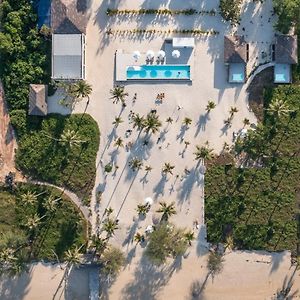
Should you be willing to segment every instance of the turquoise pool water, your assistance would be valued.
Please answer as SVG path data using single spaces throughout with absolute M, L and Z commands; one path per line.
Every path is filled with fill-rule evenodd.
M 190 79 L 190 65 L 142 65 L 140 66 L 131 66 L 127 67 L 127 79 L 133 79 L 135 80 L 140 79 L 144 80 L 148 79 L 165 80 L 175 79 L 188 80 Z

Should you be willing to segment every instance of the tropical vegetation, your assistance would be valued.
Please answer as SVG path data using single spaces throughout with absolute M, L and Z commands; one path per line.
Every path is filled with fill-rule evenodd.
M 96 170 L 95 161 L 99 143 L 99 130 L 96 122 L 88 115 L 77 115 L 75 114 L 70 116 L 50 115 L 44 118 L 22 115 L 18 116 L 18 119 L 25 118 L 24 122 L 15 122 L 14 116 L 11 121 L 17 130 L 19 141 L 19 146 L 16 155 L 16 162 L 18 167 L 27 174 L 36 179 L 49 182 L 60 186 L 64 186 L 76 193 L 87 203 L 92 190 Z
M 72 247 L 80 246 L 86 243 L 87 239 L 87 226 L 86 222 L 68 197 L 62 195 L 60 191 L 51 187 L 22 183 L 18 183 L 13 190 L 8 189 L 4 187 L 0 187 L 0 272 L 6 272 L 17 273 L 27 268 L 25 264 L 32 260 L 39 259 L 54 261 L 64 259 L 65 252 Z M 56 202 L 54 206 L 48 207 L 49 198 Z
M 230 162 L 224 165 L 211 164 L 206 172 L 205 183 L 206 220 L 208 233 L 208 240 L 216 243 L 222 241 L 226 243 L 228 236 L 232 236 L 232 243 L 235 248 L 250 249 L 262 249 L 270 251 L 277 251 L 288 249 L 292 251 L 293 255 L 297 255 L 297 248 L 299 249 L 300 232 L 299 205 L 300 201 L 299 194 L 299 177 L 300 171 L 299 146 L 300 124 L 299 104 L 300 88 L 295 85 L 277 87 L 276 89 L 270 89 L 265 92 L 264 113 L 264 121 L 254 130 L 249 130 L 246 138 L 238 138 L 232 153 L 239 159 L 241 167 L 236 167 Z

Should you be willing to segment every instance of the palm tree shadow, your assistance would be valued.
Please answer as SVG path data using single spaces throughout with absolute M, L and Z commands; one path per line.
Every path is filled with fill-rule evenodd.
M 102 159 L 106 151 L 110 146 L 113 140 L 115 140 L 117 138 L 116 129 L 115 127 L 114 127 L 111 132 L 107 137 L 107 142 L 102 152 L 100 159 Z
M 179 194 L 179 201 L 182 202 L 188 200 L 193 189 L 195 184 L 197 184 L 197 186 L 199 186 L 203 184 L 203 176 L 201 176 L 199 170 L 198 171 L 199 162 L 196 167 L 195 167 L 191 169 L 189 174 L 187 174 L 178 190 L 181 190 Z
M 122 244 L 123 248 L 125 245 L 129 246 L 129 244 L 133 242 L 133 239 L 135 234 L 138 227 L 138 223 L 139 223 L 137 219 L 130 228 L 130 229 L 127 236 L 123 242 Z
M 180 129 L 180 131 L 178 135 L 177 134 L 176 138 L 178 141 L 180 138 L 180 142 L 182 142 L 184 138 L 185 132 L 186 134 L 187 127 L 184 125 L 182 125 Z
M 135 271 L 134 278 L 131 282 L 126 285 L 122 291 L 122 300 L 130 300 L 134 299 L 137 300 L 152 299 L 156 299 L 156 296 L 162 287 L 166 285 L 171 276 L 170 270 L 167 266 L 161 267 L 157 267 L 148 261 L 144 255 L 140 262 Z
M 109 153 L 110 159 L 111 157 L 110 161 L 111 163 L 115 163 L 116 165 L 117 161 L 117 157 L 119 153 L 120 155 L 120 150 L 117 148 L 115 149 Z
M 206 124 L 210 119 L 210 118 L 208 113 L 204 114 L 204 115 L 202 114 L 200 115 L 199 120 L 198 119 L 196 126 L 197 124 L 197 127 L 194 137 L 198 137 L 196 136 L 198 135 L 200 131 L 204 131 L 206 128 Z
M 221 129 L 221 135 L 219 136 L 227 135 L 228 129 L 232 126 L 228 124 L 224 124 L 224 125 Z
M 297 269 L 297 266 L 295 266 L 294 270 L 290 277 L 288 279 L 288 276 L 286 275 L 283 282 L 281 289 L 277 290 L 276 295 L 274 298 L 275 300 L 279 299 L 283 299 L 290 300 L 294 299 L 296 295 L 297 295 L 299 291 L 298 289 L 293 291 L 292 290 L 294 283 L 294 277 L 296 273 Z
M 156 186 L 155 186 L 153 190 L 154 194 L 154 198 L 157 199 L 159 195 L 162 195 L 163 197 L 164 193 L 165 185 L 168 180 L 166 176 L 164 175 L 162 175 L 160 180 Z

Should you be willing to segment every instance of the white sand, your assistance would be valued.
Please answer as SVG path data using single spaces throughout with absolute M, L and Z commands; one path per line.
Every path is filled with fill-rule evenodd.
M 70 275 L 66 288 L 65 287 L 65 281 L 60 285 L 62 279 L 64 275 L 64 269 L 61 269 L 59 265 L 54 265 L 40 263 L 31 265 L 29 273 L 25 273 L 21 276 L 17 278 L 10 278 L 8 279 L 3 276 L 0 281 L 0 300 L 18 300 L 22 299 L 27 300 L 36 300 L 45 299 L 43 300 L 58 299 L 79 300 L 88 299 L 89 295 L 88 274 L 88 269 L 73 269 Z
M 181 271 L 174 271 L 170 280 L 161 279 L 160 275 L 144 267 L 142 272 L 136 271 L 136 267 L 140 262 L 142 251 L 138 248 L 136 253 L 131 241 L 136 231 L 143 232 L 147 225 L 152 224 L 152 216 L 158 206 L 158 202 L 163 199 L 168 202 L 175 201 L 178 214 L 171 219 L 178 225 L 192 229 L 192 223 L 196 219 L 203 224 L 203 179 L 193 155 L 196 145 L 203 145 L 207 140 L 215 152 L 220 152 L 225 142 L 232 144 L 232 134 L 242 128 L 244 117 L 255 123 L 257 118 L 248 110 L 246 89 L 249 84 L 233 85 L 227 83 L 227 73 L 223 60 L 224 34 L 232 33 L 236 30 L 223 22 L 220 16 L 187 16 L 165 17 L 148 16 L 108 18 L 105 13 L 108 7 L 133 8 L 145 7 L 150 8 L 169 7 L 173 9 L 188 8 L 217 9 L 219 1 L 183 1 L 179 0 L 165 1 L 121 0 L 117 1 L 91 1 L 90 18 L 87 30 L 87 81 L 93 85 L 93 91 L 87 113 L 91 114 L 98 123 L 101 131 L 101 143 L 97 159 L 97 172 L 95 190 L 104 191 L 99 211 L 101 217 L 106 207 L 111 206 L 120 221 L 120 228 L 112 242 L 120 246 L 128 253 L 129 265 L 121 274 L 111 290 L 111 299 L 154 299 L 153 291 L 160 295 L 158 299 L 186 299 L 191 284 L 195 279 L 204 280 L 206 273 L 206 256 L 202 256 L 201 244 L 204 244 L 205 229 L 201 227 L 199 238 L 188 259 L 184 260 Z M 106 29 L 161 28 L 165 30 L 178 27 L 189 29 L 193 28 L 214 29 L 221 33 L 217 36 L 196 38 L 194 77 L 192 83 L 127 83 L 126 88 L 129 94 L 126 110 L 121 110 L 121 104 L 113 104 L 108 91 L 114 86 L 114 53 L 118 48 L 130 53 L 136 50 L 144 52 L 150 49 L 157 51 L 161 48 L 166 36 L 157 35 L 145 37 L 137 36 L 133 37 L 119 36 L 108 37 L 105 33 Z M 209 281 L 206 290 L 208 299 L 269 299 L 281 283 L 288 270 L 289 259 L 287 255 L 276 271 L 270 275 L 270 264 L 250 263 L 245 260 L 256 260 L 254 253 L 228 254 L 223 274 L 215 279 L 213 284 Z M 267 0 L 264 5 L 249 0 L 245 2 L 241 25 L 237 33 L 244 34 L 250 45 L 250 58 L 248 74 L 255 65 L 265 62 L 259 54 L 269 48 L 274 35 L 271 0 Z M 124 132 L 132 127 L 127 121 L 130 110 L 146 115 L 151 109 L 155 109 L 163 122 L 161 142 L 157 143 L 157 138 L 161 135 L 151 135 L 150 146 L 145 148 L 141 144 L 144 138 L 143 132 L 138 139 L 136 129 L 128 139 Z M 154 198 L 155 202 L 146 220 L 134 223 L 136 205 L 149 196 Z M 132 173 L 128 166 L 128 161 L 133 155 L 143 159 L 144 165 L 151 165 L 154 169 L 146 176 L 145 171 L 141 170 L 137 173 Z M 131 153 L 122 148 L 117 151 L 113 144 L 116 137 L 121 137 L 125 143 L 132 141 L 134 145 Z M 162 165 L 166 162 L 175 165 L 174 174 L 165 181 L 161 174 Z M 232 127 L 226 130 L 223 121 L 228 118 L 231 105 L 239 109 L 234 118 Z M 112 160 L 119 168 L 116 174 L 105 176 L 103 166 Z M 208 100 L 216 101 L 217 106 L 206 119 L 205 110 Z M 184 117 L 190 117 L 194 122 L 184 133 L 181 128 Z M 96 217 L 95 196 L 92 200 L 92 227 L 96 231 Z M 120 115 L 124 121 L 115 131 L 112 124 L 114 117 Z M 156 94 L 163 92 L 167 96 L 161 105 L 155 105 Z M 180 137 L 192 143 L 183 155 L 184 144 Z M 54 111 L 66 113 L 54 103 L 48 106 Z M 130 293 L 126 294 L 125 290 L 134 278 L 135 282 Z M 86 103 L 82 103 L 76 107 L 75 112 L 83 112 Z M 169 115 L 175 120 L 170 127 L 164 122 Z M 185 167 L 191 172 L 189 176 L 183 176 Z M 160 280 L 163 286 L 160 292 L 156 286 Z M 137 95 L 136 103 L 131 102 L 135 92 Z M 178 105 L 182 107 L 180 111 L 176 109 Z M 54 96 L 50 101 L 56 101 Z

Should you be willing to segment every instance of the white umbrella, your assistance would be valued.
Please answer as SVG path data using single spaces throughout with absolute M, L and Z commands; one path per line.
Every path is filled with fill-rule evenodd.
M 153 226 L 152 225 L 148 225 L 145 231 L 148 235 L 149 234 L 153 232 L 154 230 Z
M 155 54 L 154 53 L 152 50 L 148 50 L 146 54 L 147 59 L 153 59 Z
M 173 50 L 172 53 L 172 57 L 175 58 L 179 58 L 180 56 L 180 51 L 178 50 Z
M 140 58 L 141 54 L 139 51 L 134 51 L 133 53 L 133 57 L 136 61 L 137 60 Z
M 239 136 L 242 138 L 245 138 L 247 135 L 248 130 L 246 128 L 242 128 L 244 129 L 241 129 Z
M 146 204 L 147 204 L 151 206 L 153 203 L 153 199 L 151 197 L 147 197 L 147 199 L 146 197 L 144 201 L 145 203 Z
M 161 50 L 158 52 L 158 58 L 160 59 L 164 59 L 165 57 L 165 51 Z

